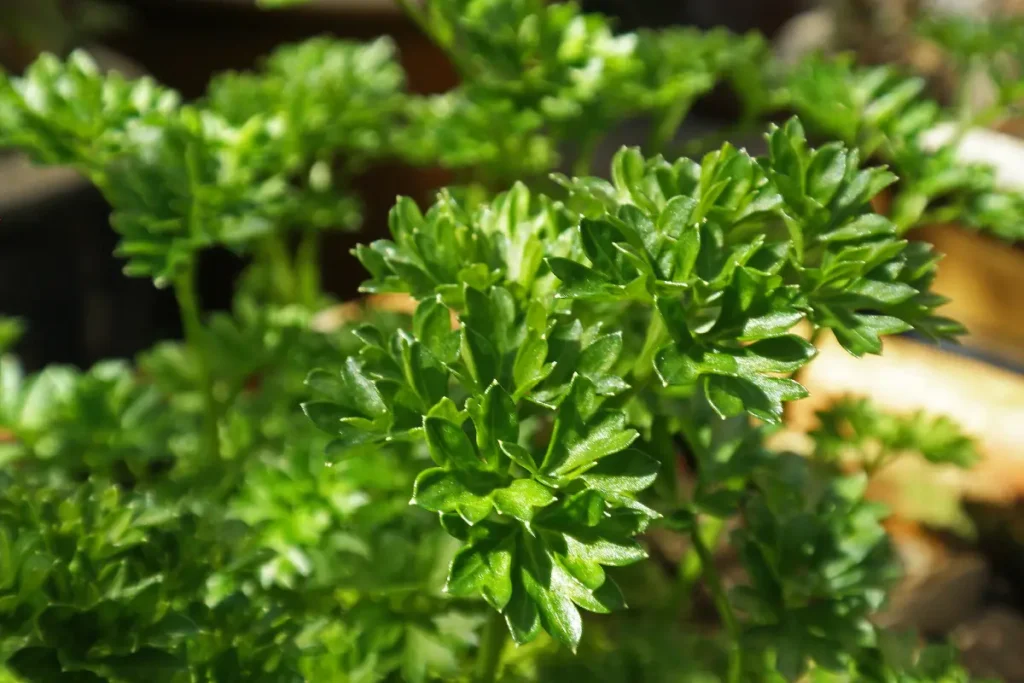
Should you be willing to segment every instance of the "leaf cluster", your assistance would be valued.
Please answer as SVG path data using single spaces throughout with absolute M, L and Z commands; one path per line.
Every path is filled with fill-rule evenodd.
M 345 151 L 370 156 L 382 153 L 381 131 L 387 129 L 387 112 L 394 109 L 402 76 L 387 42 L 360 46 L 316 40 L 303 46 L 283 48 L 268 64 L 269 73 L 260 77 L 224 76 L 213 83 L 208 103 L 184 106 L 179 95 L 145 78 L 130 83 L 116 73 L 104 74 L 84 52 L 75 52 L 64 62 L 45 54 L 20 77 L 0 78 L 0 146 L 24 149 L 39 163 L 71 166 L 96 183 L 113 208 L 112 226 L 123 236 L 117 252 L 127 260 L 127 274 L 152 277 L 159 283 L 174 283 L 188 272 L 200 250 L 218 245 L 246 252 L 281 226 L 354 227 L 360 218 L 358 204 L 332 178 L 332 156 Z M 336 122 L 330 111 L 349 111 L 350 117 Z M 297 77 L 299 70 L 309 71 L 305 80 Z
M 871 208 L 897 176 L 861 160 L 884 153 L 914 188 L 950 160 L 916 146 L 933 110 L 902 120 L 918 91 L 877 75 L 857 81 L 857 116 L 840 107 L 818 117 L 821 104 L 846 103 L 854 67 L 791 91 L 790 103 L 838 142 L 812 147 L 798 119 L 770 128 L 762 158 L 726 144 L 697 160 L 622 149 L 605 179 L 589 176 L 590 154 L 603 135 L 632 116 L 653 118 L 652 150 L 666 149 L 694 100 L 725 79 L 747 94 L 748 120 L 782 101 L 761 76 L 766 47 L 760 37 L 682 30 L 617 34 L 606 17 L 538 0 L 432 0 L 406 9 L 458 67 L 464 82 L 450 93 L 410 96 L 390 41 L 356 44 L 322 38 L 281 48 L 252 72 L 224 74 L 192 105 L 147 78 L 130 83 L 76 53 L 64 61 L 45 56 L 22 76 L 0 78 L 0 143 L 85 173 L 108 197 L 129 273 L 174 285 L 186 334 L 127 360 L 25 373 L 12 354 L 21 322 L 0 318 L 0 461 L 0 660 L 23 681 L 121 682 L 151 678 L 169 683 L 431 680 L 786 680 L 829 675 L 890 683 L 960 676 L 933 652 L 896 658 L 870 619 L 896 572 L 878 507 L 864 500 L 864 476 L 840 477 L 824 461 L 840 448 L 877 440 L 894 450 L 912 446 L 931 459 L 963 460 L 969 449 L 949 423 L 893 418 L 853 405 L 817 434 L 822 457 L 808 460 L 768 450 L 763 436 L 806 391 L 793 376 L 816 356 L 813 338 L 831 332 L 852 355 L 880 353 L 884 336 L 910 331 L 948 341 L 962 328 L 935 313 L 944 300 L 930 291 L 938 255 Z M 442 191 L 426 210 L 401 197 L 388 218 L 391 237 L 353 250 L 369 274 L 364 293 L 412 298 L 411 315 L 345 309 L 349 326 L 325 326 L 317 259 L 317 230 L 358 224 L 359 202 L 349 189 L 353 174 L 384 157 L 454 169 L 462 186 Z M 251 259 L 230 310 L 206 314 L 196 294 L 195 261 L 209 247 L 230 247 Z M 739 558 L 738 575 L 723 578 L 714 554 L 726 532 Z M 578 173 L 538 182 L 574 146 Z M 665 563 L 658 538 L 689 543 L 683 559 Z M 936 203 L 963 188 L 937 182 Z
M 892 66 L 869 67 L 855 66 L 850 57 L 828 58 L 808 58 L 779 79 L 777 103 L 799 114 L 819 134 L 842 141 L 860 150 L 867 157 L 876 157 L 890 164 L 902 181 L 893 191 L 891 214 L 901 233 L 918 225 L 955 221 L 1009 240 L 1018 240 L 1023 202 L 1019 192 L 997 186 L 993 167 L 980 163 L 965 163 L 957 158 L 956 147 L 970 125 L 989 123 L 991 116 L 1008 115 L 1008 104 L 995 104 L 990 111 L 966 117 L 948 111 L 927 96 L 925 79 L 905 75 Z M 942 124 L 954 131 L 940 144 L 932 139 Z
M 884 412 L 868 400 L 845 397 L 825 410 L 818 412 L 819 426 L 809 434 L 814 440 L 814 457 L 826 462 L 839 463 L 853 458 L 871 474 L 904 454 L 915 454 L 935 465 L 951 465 L 967 469 L 979 459 L 975 442 L 963 433 L 956 422 L 945 416 L 932 416 L 920 411 L 905 416 Z
M 658 458 L 635 447 L 667 402 L 686 396 L 701 396 L 722 418 L 745 414 L 777 422 L 784 402 L 807 394 L 790 376 L 814 357 L 814 347 L 790 331 L 800 321 L 832 331 L 852 354 L 880 352 L 880 335 L 914 329 L 946 338 L 959 328 L 933 314 L 938 299 L 927 291 L 936 260 L 926 247 L 900 240 L 892 223 L 870 211 L 869 201 L 894 178 L 881 168 L 860 169 L 857 153 L 837 144 L 811 150 L 796 120 L 769 133 L 770 155 L 758 160 L 727 145 L 700 161 L 646 159 L 635 149 L 623 149 L 613 161 L 611 179 L 558 177 L 565 190 L 561 201 L 532 193 L 523 184 L 471 210 L 447 192 L 424 214 L 409 200 L 400 200 L 391 214 L 392 239 L 359 247 L 355 252 L 372 276 L 363 288 L 369 292 L 407 292 L 419 301 L 411 329 L 386 336 L 371 328 L 359 329 L 364 348 L 334 371 L 316 371 L 306 380 L 321 399 L 303 405 L 308 416 L 335 439 L 332 449 L 340 453 L 396 442 L 425 443 L 435 465 L 417 475 L 411 503 L 438 514 L 442 527 L 462 544 L 449 570 L 447 590 L 457 596 L 479 595 L 501 614 L 516 642 L 531 642 L 542 629 L 575 649 L 582 631 L 578 608 L 603 613 L 622 606 L 622 595 L 602 567 L 635 563 L 645 555 L 634 539 L 660 516 L 639 500 L 661 469 Z M 822 592 L 802 599 L 847 620 L 854 632 L 884 595 L 874 577 L 888 567 L 877 509 L 862 504 L 857 487 L 821 502 L 831 516 L 816 515 L 800 481 L 776 485 L 798 509 L 788 511 L 760 496 L 746 503 L 751 549 L 819 517 L 822 548 L 820 588 L 788 564 L 776 569 L 777 579 Z M 757 460 L 737 459 L 706 469 L 707 506 L 731 517 L 745 496 L 742 489 L 715 484 L 752 478 Z M 773 604 L 796 622 L 798 610 L 780 596 Z M 763 600 L 784 588 L 761 583 L 754 592 Z M 798 674 L 811 650 L 788 654 Z M 845 541 L 855 530 L 865 535 L 857 546 Z M 841 586 L 843 569 L 861 577 Z M 782 476 L 780 460 L 766 476 Z

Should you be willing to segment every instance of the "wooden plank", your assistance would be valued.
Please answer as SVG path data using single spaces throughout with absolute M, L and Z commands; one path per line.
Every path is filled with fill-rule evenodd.
M 935 483 L 960 497 L 990 501 L 1012 501 L 1024 495 L 1024 453 L 1020 446 L 1024 441 L 1024 376 L 975 359 L 953 354 L 924 344 L 901 338 L 887 338 L 882 356 L 852 357 L 829 335 L 819 345 L 820 355 L 800 373 L 799 379 L 811 393 L 808 398 L 788 405 L 787 422 L 796 432 L 806 432 L 817 424 L 815 413 L 842 395 L 864 396 L 874 401 L 883 409 L 898 414 L 921 410 L 955 419 L 966 432 L 977 439 L 982 458 L 972 469 L 918 467 L 912 458 L 880 472 L 876 488 L 881 497 L 889 499 L 886 489 L 890 484 L 894 495 L 902 480 L 933 475 Z
M 992 130 L 975 128 L 966 132 L 957 146 L 957 158 L 964 163 L 985 163 L 995 168 L 996 180 L 1001 187 L 1013 189 L 1024 189 L 1024 141 L 1011 135 Z M 926 148 L 934 149 L 948 142 L 956 134 L 956 126 L 952 124 L 941 124 L 923 134 L 923 141 Z
M 1017 313 L 1024 310 L 1024 251 L 1003 241 L 980 234 L 959 226 L 934 226 L 913 232 L 912 237 L 932 243 L 944 256 L 938 267 L 933 289 L 951 300 L 939 312 L 964 324 L 969 334 L 962 340 L 965 344 L 1016 366 L 1024 367 L 1024 316 Z
M 12 153 L 0 156 L 0 219 L 5 214 L 35 203 L 47 201 L 64 193 L 77 190 L 88 186 L 88 182 L 73 170 L 57 167 L 43 167 L 33 165 L 25 155 Z

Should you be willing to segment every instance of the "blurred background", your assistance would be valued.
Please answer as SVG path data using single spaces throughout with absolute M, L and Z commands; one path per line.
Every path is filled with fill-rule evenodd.
M 875 494 L 897 511 L 893 525 L 909 574 L 885 619 L 955 641 L 976 673 L 1024 682 L 1024 553 L 1024 315 L 1024 256 L 1020 248 L 953 226 L 938 225 L 916 233 L 946 253 L 937 288 L 955 300 L 944 313 L 965 323 L 972 332 L 962 349 L 935 348 L 910 339 L 890 340 L 882 357 L 856 361 L 828 344 L 803 380 L 814 398 L 795 404 L 780 439 L 793 448 L 815 421 L 814 411 L 843 394 L 868 395 L 886 409 L 904 412 L 918 409 L 954 416 L 979 442 L 985 460 L 972 471 L 895 468 L 877 481 Z M 273 13 L 257 8 L 252 0 L 0 0 L 0 67 L 17 74 L 44 50 L 61 54 L 84 47 L 103 65 L 131 76 L 149 74 L 189 98 L 200 96 L 215 73 L 252 68 L 277 45 L 323 34 L 360 40 L 388 34 L 397 42 L 413 93 L 444 92 L 457 82 L 443 55 L 404 17 L 393 0 L 317 0 Z M 126 278 L 112 252 L 116 239 L 108 224 L 108 208 L 99 193 L 69 170 L 33 168 L 21 155 L 0 152 L 0 311 L 32 321 L 18 352 L 31 369 L 53 362 L 85 366 L 106 357 L 129 357 L 157 340 L 180 335 L 175 301 L 144 278 Z M 909 28 L 925 12 L 958 12 L 981 18 L 1024 12 L 1024 0 L 588 0 L 583 7 L 615 17 L 622 29 L 679 25 L 762 31 L 786 60 L 814 50 L 853 50 L 861 63 L 897 63 L 929 78 L 934 96 L 944 100 L 949 90 L 941 56 Z M 327 289 L 341 300 L 356 298 L 362 270 L 348 249 L 386 234 L 386 214 L 399 193 L 424 201 L 449 179 L 441 171 L 382 164 L 368 170 L 356 184 L 365 204 L 365 222 L 359 234 L 332 233 L 325 247 L 323 269 Z M 226 308 L 241 262 L 229 253 L 211 252 L 201 264 L 201 297 L 207 309 Z M 715 90 L 700 102 L 680 134 L 696 136 L 734 122 L 739 112 L 729 93 Z M 644 123 L 640 121 L 609 136 L 600 150 L 599 169 L 616 148 L 644 140 Z M 1011 150 L 1024 126 L 1013 120 L 1002 125 L 1004 151 Z M 758 137 L 738 142 L 756 148 Z M 1024 151 L 1015 158 L 1024 167 Z
M 212 75 L 227 69 L 249 69 L 278 45 L 321 34 L 360 40 L 388 34 L 397 42 L 413 93 L 443 92 L 455 84 L 456 76 L 443 55 L 403 16 L 394 0 L 315 0 L 289 10 L 268 12 L 257 8 L 253 0 L 0 0 L 0 67 L 17 74 L 43 50 L 62 54 L 85 46 L 102 65 L 130 74 L 149 74 L 191 99 L 202 95 Z M 31 318 L 33 325 L 20 351 L 31 368 L 50 362 L 88 364 L 100 358 L 129 355 L 159 339 L 176 335 L 177 314 L 171 299 L 154 290 L 147 282 L 122 278 L 118 261 L 109 255 L 114 244 L 105 205 L 98 192 L 66 171 L 30 169 L 20 158 L 7 155 L 0 167 L 0 215 L 4 221 L 0 293 L 2 311 Z M 583 6 L 618 18 L 621 29 L 670 25 L 723 26 L 740 31 L 758 29 L 771 36 L 804 8 L 805 0 L 642 1 L 594 0 Z M 366 203 L 366 220 L 360 237 L 342 236 L 328 248 L 324 270 L 328 289 L 341 298 L 354 297 L 362 273 L 347 251 L 355 242 L 377 238 L 386 228 L 384 219 L 397 193 L 424 198 L 446 178 L 428 170 L 372 168 L 358 187 Z M 210 254 L 202 269 L 204 302 L 214 308 L 228 305 L 232 281 L 240 265 L 225 254 Z M 719 95 L 698 108 L 697 119 L 728 121 L 735 113 Z M 611 151 L 631 138 L 628 132 L 605 145 Z

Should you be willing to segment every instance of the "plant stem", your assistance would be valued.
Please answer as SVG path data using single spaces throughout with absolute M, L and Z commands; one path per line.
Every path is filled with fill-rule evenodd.
M 432 23 L 432 18 L 429 11 L 429 7 L 419 7 L 414 0 L 396 0 L 400 8 L 426 36 L 445 52 L 462 78 L 466 79 L 472 72 L 471 64 L 467 59 L 465 54 L 455 48 L 455 36 L 443 34 L 441 30 L 443 28 Z
M 648 144 L 649 154 L 664 154 L 666 146 L 673 141 L 685 115 L 689 111 L 691 102 L 689 98 L 684 98 L 666 108 L 658 119 L 652 132 Z
M 320 289 L 319 234 L 314 231 L 306 231 L 299 243 L 295 260 L 295 266 L 299 301 L 309 309 L 315 307 L 319 299 Z
M 654 360 L 657 353 L 669 338 L 668 330 L 659 311 L 653 311 L 649 322 L 642 349 L 633 368 L 634 376 L 641 380 L 647 380 L 654 372 Z
M 484 627 L 480 646 L 475 665 L 474 682 L 479 683 L 493 683 L 498 680 L 497 676 L 502 653 L 507 639 L 508 633 L 504 620 L 500 613 L 495 612 L 490 617 Z
M 205 450 L 211 456 L 211 460 L 219 459 L 218 409 L 207 351 L 206 337 L 200 316 L 199 304 L 195 286 L 195 263 L 191 260 L 186 269 L 177 279 L 174 284 L 175 292 L 178 302 L 187 345 L 195 356 L 204 400 L 203 429 L 202 436 Z
M 690 547 L 683 557 L 678 566 L 678 576 L 680 596 L 680 600 L 684 600 L 689 596 L 693 586 L 702 573 L 702 561 L 695 545 Z M 724 527 L 724 521 L 714 518 L 710 518 L 702 523 L 698 520 L 695 524 L 693 535 L 700 535 L 705 547 L 713 548 L 717 545 L 718 539 Z
M 729 640 L 728 668 L 727 683 L 742 683 L 742 652 L 739 641 L 740 634 L 739 627 L 715 564 L 711 551 L 699 532 L 700 526 L 696 524 L 695 531 L 691 535 L 693 545 L 702 565 L 704 578 Z
M 433 35 L 428 21 L 423 10 L 415 4 L 413 0 L 397 0 L 397 3 L 402 11 L 410 18 L 424 34 L 438 42 L 438 46 L 444 48 L 446 46 L 437 41 Z
M 271 280 L 272 294 L 279 302 L 292 303 L 296 297 L 296 278 L 292 268 L 288 247 L 280 234 L 272 233 L 265 238 L 263 246 L 263 252 L 267 261 Z
M 583 177 L 591 175 L 591 171 L 595 154 L 599 140 L 598 136 L 590 134 L 581 141 L 579 152 L 573 166 L 573 174 L 578 177 Z

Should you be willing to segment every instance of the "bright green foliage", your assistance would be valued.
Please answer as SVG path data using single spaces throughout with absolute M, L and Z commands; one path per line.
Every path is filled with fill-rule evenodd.
M 196 536 L 197 519 L 161 509 L 155 500 L 123 494 L 113 487 L 81 486 L 72 493 L 58 488 L 27 489 L 16 486 L 5 494 L 0 515 L 4 550 L 3 603 L 3 649 L 9 656 L 8 667 L 27 680 L 129 681 L 143 675 L 162 681 L 174 681 L 186 666 L 181 654 L 197 629 L 192 615 L 205 608 L 192 602 L 195 582 L 204 580 L 201 542 Z M 191 548 L 181 546 L 185 537 L 193 537 Z
M 972 680 L 967 671 L 957 664 L 955 651 L 951 646 L 931 645 L 919 650 L 913 638 L 887 636 L 876 647 L 870 650 L 855 664 L 851 666 L 848 672 L 838 673 L 821 670 L 811 671 L 810 683 L 851 683 L 864 680 L 886 683 L 968 683 Z M 892 662 L 895 666 L 883 662 L 887 659 Z M 983 683 L 978 679 L 972 679 L 978 683 Z
M 196 250 L 219 243 L 236 246 L 268 230 L 268 223 L 252 213 L 257 205 L 270 199 L 273 190 L 257 182 L 244 169 L 257 142 L 255 126 L 239 131 L 228 130 L 221 122 L 189 108 L 179 108 L 177 95 L 145 80 L 127 84 L 118 74 L 103 76 L 85 53 L 74 53 L 65 64 L 49 56 L 41 58 L 22 78 L 3 81 L 0 90 L 0 145 L 26 148 L 39 162 L 72 166 L 84 173 L 102 189 L 114 208 L 113 225 L 124 236 L 118 251 L 128 259 L 126 273 L 153 277 L 163 283 L 174 279 L 188 268 Z
M 131 367 L 126 363 L 111 361 L 99 364 L 84 374 L 71 367 L 51 366 L 35 376 L 25 377 L 17 361 L 8 355 L 0 359 L 0 427 L 8 437 L 0 446 L 3 462 L 20 466 L 27 458 L 45 465 L 59 458 L 59 473 L 75 478 L 90 473 L 101 473 L 112 480 L 130 483 L 147 478 L 166 456 L 166 441 L 172 431 L 167 423 L 163 397 L 154 387 L 139 385 Z
M 869 400 L 843 397 L 816 414 L 820 424 L 809 434 L 814 444 L 809 457 L 838 471 L 853 469 L 865 472 L 870 478 L 898 460 L 910 457 L 920 459 L 919 465 L 969 468 L 979 460 L 979 454 L 974 439 L 964 434 L 957 423 L 948 417 L 928 415 L 922 411 L 906 414 L 887 413 Z M 928 476 L 909 476 L 905 474 L 890 481 L 899 485 L 900 515 L 925 524 L 931 528 L 942 528 L 967 537 L 975 533 L 974 525 L 962 506 L 960 494 Z
M 180 521 L 146 509 L 142 502 L 126 506 L 115 488 L 91 492 L 86 486 L 68 499 L 55 490 L 20 491 L 20 496 L 4 495 L 2 515 L 4 556 L 3 589 L 3 639 L 10 669 L 29 680 L 65 680 L 61 671 L 77 671 L 80 681 L 130 679 L 132 670 L 148 669 L 166 681 L 181 665 L 172 651 L 195 627 L 181 609 L 167 609 L 167 600 L 195 577 L 177 574 L 182 568 L 175 530 Z M 107 557 L 116 548 L 115 559 Z
M 723 414 L 736 414 L 734 396 L 747 395 L 743 402 L 765 420 L 778 415 L 779 402 L 803 395 L 790 380 L 758 377 L 767 373 L 793 373 L 811 358 L 812 349 L 786 332 L 804 317 L 820 328 L 831 328 L 845 348 L 856 355 L 881 351 L 879 336 L 915 328 L 939 339 L 957 333 L 958 326 L 932 314 L 941 300 L 927 291 L 937 257 L 927 246 L 898 240 L 893 224 L 870 210 L 868 201 L 896 178 L 882 168 L 859 169 L 858 154 L 835 144 L 808 150 L 801 126 L 795 120 L 769 134 L 770 157 L 760 163 L 728 146 L 697 163 L 684 159 L 671 166 L 659 159 L 647 162 L 635 151 L 622 152 L 615 160 L 612 185 L 602 181 L 570 181 L 570 199 L 588 215 L 580 224 L 586 251 L 589 234 L 611 236 L 616 253 L 605 259 L 593 248 L 586 252 L 592 267 L 552 260 L 552 267 L 564 282 L 563 296 L 574 298 L 631 299 L 656 303 L 676 344 L 660 351 L 655 363 L 664 384 L 688 384 L 707 376 L 735 378 L 727 381 L 704 379 L 706 390 Z M 757 342 L 736 348 L 735 341 Z
M 975 20 L 965 17 L 933 17 L 918 25 L 919 33 L 937 43 L 953 61 L 961 79 L 968 79 L 974 71 L 979 71 L 988 77 L 995 90 L 994 101 L 986 103 L 986 109 L 978 113 L 985 119 L 991 118 L 998 120 L 1018 115 L 1024 93 L 1024 22 L 1019 17 L 1008 16 L 990 20 Z M 967 84 L 963 82 L 962 87 L 966 90 Z
M 814 457 L 826 462 L 840 462 L 852 457 L 872 474 L 902 455 L 913 453 L 936 465 L 948 464 L 967 469 L 979 458 L 974 440 L 962 433 L 958 424 L 945 416 L 933 417 L 921 412 L 903 416 L 883 412 L 866 399 L 844 398 L 817 414 L 820 424 L 811 434 L 814 440 Z
M 295 647 L 288 644 L 299 628 L 287 614 L 275 615 L 242 593 L 204 598 L 197 588 L 224 565 L 232 546 L 213 535 L 209 519 L 165 506 L 156 496 L 128 494 L 112 486 L 55 487 L 31 489 L 8 483 L 0 517 L 5 554 L 3 586 L 3 648 L 9 668 L 26 681 L 130 682 L 144 678 L 162 681 L 234 681 L 258 674 L 265 681 L 296 681 Z
M 422 155 L 457 167 L 479 162 L 483 181 L 512 180 L 542 168 L 552 169 L 555 158 L 551 151 L 562 141 L 577 143 L 577 168 L 588 172 L 594 146 L 606 132 L 631 117 L 648 116 L 655 122 L 650 144 L 657 151 L 669 144 L 694 100 L 726 77 L 747 92 L 750 103 L 765 97 L 758 66 L 766 51 L 765 41 L 755 34 L 741 38 L 724 31 L 701 32 L 675 29 L 646 33 L 615 33 L 609 20 L 601 15 L 581 13 L 575 3 L 547 3 L 537 0 L 427 0 L 421 8 L 402 3 L 454 62 L 465 84 L 453 92 L 411 105 L 410 143 L 402 148 L 420 147 Z
M 160 680 L 194 682 L 337 680 L 357 673 L 400 671 L 410 682 L 448 674 L 473 642 L 479 621 L 475 605 L 451 605 L 441 592 L 454 548 L 429 515 L 410 515 L 407 501 L 419 463 L 410 450 L 388 449 L 329 468 L 322 457 L 325 442 L 297 410 L 305 369 L 351 351 L 354 337 L 311 332 L 308 317 L 263 306 L 255 317 L 241 304 L 235 315 L 210 321 L 215 357 L 222 359 L 213 378 L 219 395 L 227 394 L 220 423 L 220 459 L 211 461 L 197 438 L 202 417 L 202 388 L 188 346 L 168 343 L 140 358 L 141 374 L 122 363 L 104 363 L 84 373 L 58 366 L 24 377 L 12 357 L 2 359 L 3 448 L 14 482 L 5 483 L 0 515 L 11 550 L 12 589 L 23 593 L 5 600 L 3 656 L 28 681 L 75 680 L 129 682 L 143 675 Z M 22 565 L 47 568 L 30 574 L 45 587 L 17 588 Z M 376 315 L 376 325 L 390 330 L 397 321 Z M 333 628 L 343 614 L 344 631 Z M 64 611 L 45 611 L 58 603 Z
M 770 451 L 763 438 L 789 402 L 807 393 L 792 377 L 816 355 L 797 327 L 835 335 L 852 354 L 879 353 L 883 336 L 911 330 L 944 341 L 962 330 L 933 312 L 944 301 L 929 291 L 938 256 L 870 209 L 872 200 L 897 179 L 882 167 L 861 168 L 861 157 L 882 153 L 931 204 L 984 213 L 990 186 L 979 180 L 961 203 L 961 181 L 927 181 L 953 167 L 947 151 L 928 157 L 916 140 L 932 114 L 899 124 L 917 90 L 876 75 L 858 86 L 856 118 L 841 108 L 819 117 L 814 106 L 846 101 L 852 68 L 813 88 L 779 94 L 761 75 L 768 49 L 760 37 L 678 30 L 616 34 L 607 19 L 569 4 L 522 0 L 411 0 L 401 3 L 457 65 L 464 82 L 448 94 L 410 97 L 391 42 L 357 44 L 320 38 L 279 49 L 254 72 L 224 74 L 191 106 L 152 82 L 101 74 L 85 56 L 41 59 L 23 78 L 0 78 L 0 143 L 84 172 L 110 200 L 128 272 L 174 285 L 186 339 L 164 342 L 133 360 L 25 373 L 13 355 L 21 321 L 0 317 L 0 605 L 0 661 L 25 682 L 265 683 L 407 681 L 794 681 L 801 673 L 886 683 L 961 680 L 935 650 L 898 656 L 869 621 L 895 571 L 878 507 L 864 501 L 864 477 L 838 478 L 831 464 Z M 413 316 L 361 310 L 351 326 L 327 326 L 317 263 L 317 230 L 359 224 L 351 176 L 384 157 L 453 169 L 459 183 L 424 211 L 403 197 L 390 213 L 391 237 L 354 250 L 370 276 L 363 291 L 412 295 Z M 662 158 L 694 99 L 726 79 L 746 96 L 746 121 L 789 102 L 839 142 L 811 148 L 797 120 L 771 128 L 764 158 L 725 145 L 700 160 Z M 893 419 L 856 407 L 819 438 L 825 460 L 849 421 L 855 437 L 917 447 L 927 458 L 961 461 L 969 450 L 949 423 Z M 216 245 L 251 259 L 228 311 L 204 314 L 195 289 L 198 253 Z M 611 128 L 636 115 L 654 120 L 649 150 L 622 149 L 607 180 L 588 176 L 593 149 Z M 727 524 L 744 573 L 727 592 L 713 554 Z M 663 558 L 659 538 L 688 535 L 690 548 L 680 562 Z M 566 151 L 575 154 L 578 177 L 540 181 Z M 712 599 L 712 619 L 696 610 L 698 587 Z M 684 456 L 691 465 L 692 489 L 677 477 Z
M 538 111 L 572 137 L 584 136 L 588 131 L 571 131 L 571 125 L 591 126 L 600 131 L 618 116 L 614 109 L 623 105 L 614 98 L 615 89 L 638 75 L 641 66 L 634 56 L 636 35 L 614 35 L 606 18 L 595 14 L 583 15 L 573 3 L 549 4 L 534 0 L 436 0 L 427 3 L 423 13 L 433 36 L 454 56 L 456 63 L 474 85 L 488 95 L 512 101 L 517 109 Z
M 358 205 L 333 178 L 335 155 L 345 153 L 349 171 L 388 148 L 387 135 L 402 97 L 404 77 L 386 40 L 366 46 L 321 40 L 282 49 L 268 61 L 266 73 L 258 75 L 225 75 L 213 83 L 207 107 L 180 106 L 178 95 L 144 79 L 130 84 L 116 73 L 104 75 L 85 53 L 75 52 L 65 63 L 46 55 L 23 76 L 0 82 L 0 145 L 22 147 L 42 163 L 68 165 L 81 171 L 101 189 L 114 209 L 112 224 L 123 238 L 117 252 L 128 260 L 127 274 L 152 277 L 159 283 L 176 283 L 187 275 L 199 250 L 218 245 L 245 251 L 280 227 L 354 227 L 359 221 Z
M 959 328 L 931 314 L 938 299 L 927 291 L 935 260 L 926 247 L 897 239 L 893 225 L 867 208 L 870 198 L 894 178 L 882 169 L 860 170 L 856 154 L 836 145 L 809 150 L 797 121 L 770 133 L 771 156 L 758 161 L 728 146 L 697 163 L 683 158 L 674 164 L 625 149 L 613 160 L 612 183 L 595 178 L 559 179 L 569 193 L 565 204 L 531 194 L 522 184 L 471 212 L 444 192 L 425 215 L 403 198 L 391 213 L 392 239 L 357 248 L 356 253 L 373 277 L 363 289 L 373 292 L 407 291 L 419 300 L 411 334 L 402 330 L 389 339 L 370 327 L 359 332 L 365 347 L 334 372 L 316 371 L 307 380 L 322 399 L 304 404 L 308 416 L 335 439 L 334 450 L 403 441 L 425 442 L 435 465 L 417 476 L 411 502 L 440 515 L 444 529 L 464 543 L 449 572 L 448 591 L 455 595 L 480 595 L 504 616 L 515 641 L 528 643 L 542 629 L 575 649 L 582 629 L 577 607 L 604 613 L 621 605 L 621 596 L 602 568 L 635 562 L 645 555 L 633 540 L 658 514 L 635 500 L 660 470 L 657 460 L 631 447 L 640 434 L 630 426 L 633 403 L 699 391 L 722 417 L 748 413 L 767 421 L 779 420 L 783 401 L 804 397 L 805 389 L 788 377 L 815 356 L 813 346 L 788 331 L 801 320 L 832 330 L 852 353 L 879 352 L 879 335 L 915 329 L 944 338 Z M 849 509 L 829 502 L 837 516 L 821 520 L 829 532 L 844 535 L 839 519 L 863 526 L 858 499 L 852 495 Z M 615 318 L 637 309 L 641 323 L 624 330 Z M 858 602 L 864 616 L 879 600 Z M 867 553 L 849 556 L 851 570 Z M 785 516 L 763 524 L 789 524 Z
M 337 173 L 343 179 L 365 163 L 391 149 L 390 134 L 398 125 L 398 116 L 407 100 L 403 92 L 405 75 L 397 61 L 393 43 L 383 38 L 366 45 L 321 38 L 279 48 L 268 58 L 259 73 L 222 73 L 211 82 L 207 96 L 208 106 L 234 126 L 242 126 L 252 119 L 265 119 L 272 142 L 255 161 L 266 174 L 284 173 L 289 183 L 289 197 L 280 219 L 287 225 L 308 228 L 357 226 L 359 216 L 351 201 L 338 202 Z M 342 158 L 342 169 L 332 162 L 339 154 Z
M 1024 219 L 1024 195 L 996 187 L 993 169 L 983 164 L 968 164 L 956 160 L 957 135 L 936 149 L 926 146 L 923 134 L 951 119 L 938 104 L 924 94 L 924 79 L 904 76 L 892 67 L 857 67 L 847 58 L 828 60 L 814 58 L 806 60 L 785 76 L 779 97 L 820 133 L 855 147 L 866 156 L 876 156 L 890 164 L 902 181 L 893 196 L 892 217 L 901 233 L 917 225 L 958 220 L 969 226 L 990 231 L 1006 239 L 1018 239 Z
M 722 80 L 728 81 L 741 95 L 749 117 L 766 108 L 772 96 L 766 89 L 762 71 L 770 57 L 768 45 L 762 36 L 754 32 L 740 37 L 720 28 L 704 32 L 688 28 L 668 28 L 657 32 L 640 33 L 636 53 L 643 66 L 639 80 L 625 85 L 628 96 L 641 105 L 643 110 L 662 114 L 658 126 L 669 126 L 671 130 L 657 131 L 657 135 L 673 134 L 694 99 L 708 91 Z M 654 142 L 664 144 L 669 140 L 656 138 Z
M 458 88 L 443 94 L 411 99 L 406 110 L 406 123 L 394 132 L 394 144 L 405 159 L 418 164 L 433 163 L 455 169 L 475 169 L 481 180 L 512 180 L 521 176 L 534 176 L 554 168 L 558 157 L 552 139 L 543 132 L 543 119 L 536 111 L 519 109 L 505 99 L 473 96 L 466 88 Z
M 159 283 L 173 283 L 187 272 L 199 251 L 217 244 L 239 249 L 270 232 L 272 224 L 268 215 L 282 188 L 274 180 L 258 178 L 250 159 L 268 138 L 266 130 L 255 124 L 240 130 L 228 129 L 221 121 L 196 110 L 185 109 L 153 128 L 142 122 L 130 131 L 124 152 L 95 173 L 101 174 L 99 184 L 114 210 L 110 223 L 123 237 L 116 253 L 128 260 L 125 270 L 127 275 L 152 277 Z
M 31 65 L 22 78 L 0 79 L 0 146 L 17 146 L 32 153 L 42 163 L 73 165 L 88 171 L 103 164 L 105 159 L 121 150 L 121 138 L 133 121 L 149 116 L 160 117 L 173 111 L 179 106 L 180 96 L 146 78 L 130 83 L 117 74 L 103 76 L 94 62 L 84 52 L 74 52 L 65 63 L 50 55 L 45 55 Z

